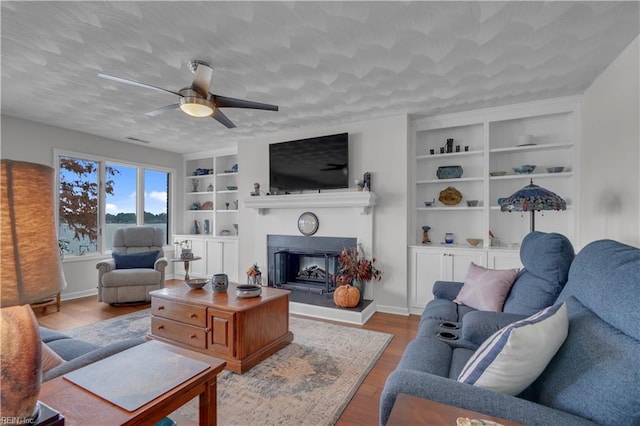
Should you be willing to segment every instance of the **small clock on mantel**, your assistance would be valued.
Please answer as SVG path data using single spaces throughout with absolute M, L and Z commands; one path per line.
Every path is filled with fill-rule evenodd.
M 318 217 L 314 213 L 310 212 L 303 212 L 299 217 L 297 222 L 299 231 L 305 236 L 309 236 L 313 235 L 317 232 L 319 225 Z

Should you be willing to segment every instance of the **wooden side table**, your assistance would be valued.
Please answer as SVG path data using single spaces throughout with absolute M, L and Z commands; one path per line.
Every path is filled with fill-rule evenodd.
M 40 394 L 40 400 L 62 414 L 66 425 L 106 424 L 111 425 L 147 425 L 152 424 L 167 416 L 195 397 L 199 396 L 199 425 L 217 425 L 217 376 L 224 368 L 226 363 L 219 359 L 183 348 L 155 341 L 143 343 L 143 345 L 152 344 L 154 351 L 167 351 L 206 363 L 210 367 L 183 382 L 133 411 L 128 411 L 90 392 L 66 379 L 62 376 L 43 383 Z M 126 369 L 119 372 L 113 370 L 113 374 L 126 375 L 127 379 L 133 382 L 137 381 L 136 374 L 138 369 Z M 125 355 L 129 350 L 116 355 Z M 131 360 L 140 362 L 145 360 Z
M 397 426 L 416 425 L 421 424 L 435 426 L 455 426 L 458 417 L 463 417 L 473 419 L 481 419 L 493 421 L 505 426 L 524 426 L 519 423 L 456 407 L 426 399 L 416 397 L 406 394 L 400 393 L 397 398 L 387 423 L 388 426 Z
M 186 281 L 190 279 L 189 274 L 189 272 L 190 262 L 203 259 L 201 258 L 203 257 L 195 256 L 194 257 L 189 259 L 184 258 L 179 258 L 171 259 L 171 261 L 175 263 L 182 262 L 184 263 L 185 275 L 184 280 Z

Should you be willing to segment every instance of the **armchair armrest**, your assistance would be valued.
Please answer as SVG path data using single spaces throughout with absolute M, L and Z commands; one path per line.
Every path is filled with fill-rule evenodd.
M 168 259 L 165 257 L 160 257 L 162 258 L 158 258 L 154 263 L 154 269 L 159 271 L 162 272 L 168 265 Z
M 42 381 L 47 381 L 103 359 L 121 352 L 125 350 L 143 343 L 147 340 L 143 337 L 139 337 L 110 344 L 104 347 L 99 348 L 70 360 L 58 366 L 51 369 L 43 374 Z
M 458 382 L 451 379 L 417 371 L 400 369 L 393 372 L 388 378 L 380 399 L 380 425 L 386 425 L 394 403 L 399 393 L 404 393 L 414 396 L 478 412 L 531 426 L 561 425 L 565 426 L 584 425 L 596 425 L 586 419 L 517 397 Z
M 99 273 L 104 273 L 109 272 L 116 269 L 116 266 L 115 261 L 113 258 L 109 258 L 104 260 L 97 263 L 96 268 L 101 272 Z
M 527 315 L 516 314 L 500 312 L 480 311 L 474 311 L 466 313 L 462 325 L 462 337 L 466 340 L 471 342 L 476 345 L 480 345 L 489 337 L 494 333 L 504 327 L 514 322 L 518 321 L 527 317 Z
M 460 282 L 448 281 L 435 281 L 433 285 L 432 294 L 437 298 L 453 301 L 456 297 L 462 287 L 464 283 Z

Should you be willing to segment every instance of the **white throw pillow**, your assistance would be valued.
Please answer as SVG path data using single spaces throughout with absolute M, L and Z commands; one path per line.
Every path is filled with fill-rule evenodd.
M 502 270 L 488 269 L 478 265 L 471 263 L 462 287 L 454 300 L 455 303 L 462 304 L 479 310 L 488 311 L 501 312 L 507 296 L 519 272 L 518 268 Z
M 476 351 L 468 361 L 458 377 L 457 381 L 512 395 L 517 395 L 529 386 L 543 371 L 566 339 L 568 332 L 568 321 L 566 305 L 564 304 L 549 307 L 527 318 L 509 325 L 496 332 L 485 341 Z

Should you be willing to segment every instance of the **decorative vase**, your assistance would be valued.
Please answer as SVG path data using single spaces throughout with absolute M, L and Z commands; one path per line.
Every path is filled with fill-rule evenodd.
M 353 280 L 351 284 L 353 287 L 357 288 L 360 292 L 360 297 L 358 305 L 362 303 L 364 297 L 365 283 L 366 282 L 361 281 Z

